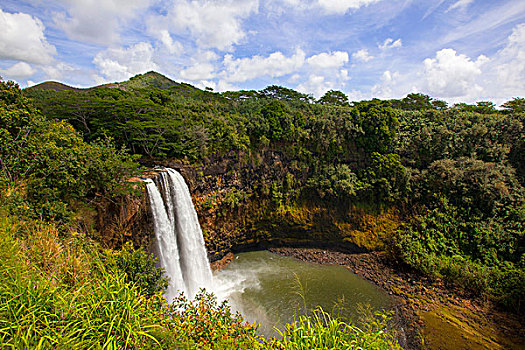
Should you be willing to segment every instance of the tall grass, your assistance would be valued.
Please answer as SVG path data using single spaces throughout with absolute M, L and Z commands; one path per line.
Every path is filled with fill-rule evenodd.
M 107 272 L 94 253 L 83 251 L 80 245 L 75 246 L 72 241 L 61 241 L 52 226 L 34 225 L 29 236 L 20 238 L 21 227 L 4 217 L 0 221 L 0 249 L 1 253 L 0 270 L 0 342 L 3 348 L 28 349 L 68 348 L 75 349 L 118 349 L 136 348 L 148 342 L 156 341 L 150 333 L 154 328 L 159 327 L 158 313 L 152 312 L 149 301 L 144 298 L 136 287 L 125 282 L 125 275 Z
M 218 304 L 213 295 L 202 292 L 192 302 L 180 296 L 169 305 L 159 293 L 149 297 L 137 284 L 130 283 L 127 274 L 118 270 L 107 270 L 96 243 L 75 233 L 61 238 L 54 226 L 44 223 L 27 223 L 15 222 L 8 216 L 0 215 L 0 348 L 7 349 L 235 349 L 373 349 L 398 348 L 391 337 L 387 334 L 383 323 L 378 323 L 363 331 L 332 316 L 319 309 L 299 318 L 296 322 L 287 325 L 281 340 L 273 339 L 267 340 L 258 334 L 256 324 L 247 324 L 240 315 L 232 313 L 227 303 Z M 298 295 L 304 295 L 306 287 L 299 282 Z M 306 302 L 303 297 L 303 305 L 306 310 Z
M 280 332 L 283 339 L 272 341 L 272 346 L 277 349 L 288 350 L 331 349 L 375 349 L 379 350 L 386 349 L 402 349 L 396 342 L 392 335 L 386 333 L 386 318 L 382 317 L 377 319 L 367 326 L 368 329 L 364 331 L 329 314 L 320 307 L 313 311 L 311 315 L 300 316 L 297 321 L 287 325 L 284 331 Z
M 394 337 L 388 330 L 389 314 L 382 312 L 374 312 L 369 308 L 359 305 L 359 311 L 363 318 L 362 328 L 357 327 L 340 316 L 345 306 L 344 296 L 337 301 L 329 314 L 323 308 L 319 306 L 313 310 L 308 310 L 306 296 L 307 288 L 298 275 L 294 273 L 294 292 L 298 297 L 304 308 L 304 313 L 296 318 L 294 322 L 286 325 L 284 330 L 277 330 L 283 339 L 274 339 L 270 342 L 270 346 L 277 349 L 288 350 L 331 349 L 401 349 Z

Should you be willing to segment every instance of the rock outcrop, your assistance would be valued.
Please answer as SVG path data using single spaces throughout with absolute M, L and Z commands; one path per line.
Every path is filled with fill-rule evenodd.
M 276 152 L 261 152 L 255 157 L 239 154 L 213 159 L 201 165 L 190 165 L 183 161 L 173 160 L 153 161 L 146 165 L 153 167 L 158 166 L 170 167 L 179 171 L 188 183 L 203 231 L 210 261 L 220 260 L 229 253 L 280 246 L 329 248 L 349 252 L 361 252 L 383 248 L 387 235 L 398 227 L 400 220 L 399 216 L 393 208 L 368 209 L 349 203 L 344 204 L 321 201 L 313 197 L 300 197 L 289 200 L 278 197 L 285 191 L 294 191 L 293 185 L 285 183 L 292 173 L 295 184 L 306 182 L 306 173 L 294 168 Z M 138 224 L 138 232 L 133 232 L 134 242 L 148 242 L 147 233 L 152 237 L 152 228 L 146 229 Z M 152 220 L 146 217 L 138 215 L 137 219 Z M 280 187 L 280 192 L 275 193 L 275 187 Z M 147 176 L 156 176 L 153 172 Z M 145 211 L 141 208 L 137 213 Z

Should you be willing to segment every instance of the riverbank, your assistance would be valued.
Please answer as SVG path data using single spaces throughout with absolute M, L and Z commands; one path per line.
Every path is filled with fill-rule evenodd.
M 377 252 L 357 254 L 352 254 L 322 249 L 302 248 L 273 248 L 269 250 L 280 255 L 290 256 L 305 261 L 316 263 L 341 265 L 358 275 L 378 285 L 393 297 L 396 311 L 396 320 L 403 329 L 406 337 L 406 349 L 452 349 L 456 350 L 469 349 L 525 349 L 525 322 L 517 316 L 502 312 L 492 303 L 472 296 L 462 290 L 447 285 L 441 280 L 431 280 L 397 266 L 392 265 L 384 253 Z

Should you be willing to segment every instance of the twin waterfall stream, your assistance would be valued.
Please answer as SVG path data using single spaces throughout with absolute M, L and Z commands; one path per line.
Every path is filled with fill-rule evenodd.
M 208 260 L 201 229 L 188 187 L 183 177 L 176 171 L 172 169 L 166 169 L 165 171 L 161 171 L 156 183 L 150 179 L 146 181 L 147 190 L 154 222 L 154 229 L 156 240 L 156 252 L 161 265 L 165 269 L 170 280 L 170 284 L 166 292 L 166 299 L 171 300 L 181 292 L 189 298 L 193 298 L 200 288 L 205 288 L 209 290 L 212 286 L 212 274 Z

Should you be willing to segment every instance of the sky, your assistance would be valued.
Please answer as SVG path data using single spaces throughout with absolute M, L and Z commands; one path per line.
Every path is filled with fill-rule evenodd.
M 341 90 L 353 101 L 374 98 L 401 98 L 412 92 L 420 92 L 451 103 L 463 102 L 492 101 L 498 105 L 515 97 L 525 97 L 525 0 L 26 0 L 1 0 L 0 7 L 0 74 L 4 80 L 16 80 L 23 88 L 49 79 L 80 87 L 87 87 L 109 82 L 124 81 L 137 74 L 154 70 L 176 81 L 189 83 L 200 88 L 210 87 L 217 91 L 248 89 L 262 89 L 269 85 L 280 85 L 319 97 L 329 90 Z

